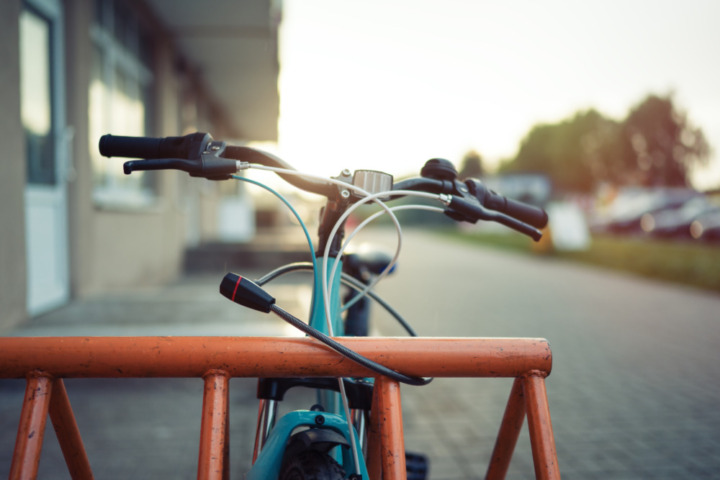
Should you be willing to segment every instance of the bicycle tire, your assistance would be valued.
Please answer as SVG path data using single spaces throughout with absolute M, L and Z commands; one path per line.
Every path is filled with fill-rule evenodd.
M 345 324 L 345 336 L 354 336 L 367 337 L 369 333 L 370 303 L 367 298 L 363 298 L 350 307 L 346 313 Z M 357 292 L 350 292 L 344 299 L 346 302 L 352 299 Z
M 345 477 L 345 473 L 342 467 L 332 458 L 326 454 L 316 450 L 308 449 L 300 452 L 287 459 L 282 467 L 278 480 L 343 480 Z

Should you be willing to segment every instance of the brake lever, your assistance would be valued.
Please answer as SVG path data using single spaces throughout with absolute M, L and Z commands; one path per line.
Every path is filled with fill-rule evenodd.
M 542 237 L 542 232 L 536 228 L 526 223 L 504 213 L 485 208 L 478 200 L 471 196 L 463 197 L 453 195 L 445 211 L 446 214 L 457 221 L 465 221 L 469 223 L 477 223 L 478 220 L 493 221 L 501 224 L 530 237 L 535 241 L 539 241 Z
M 221 157 L 221 154 L 225 151 L 226 143 L 221 141 L 212 141 L 208 143 L 198 159 L 184 159 L 176 158 L 133 160 L 124 163 L 123 168 L 125 174 L 130 174 L 134 171 L 140 171 L 174 169 L 183 171 L 194 177 L 200 177 L 212 180 L 224 180 L 228 179 L 240 169 L 241 162 L 231 159 Z
M 124 162 L 123 166 L 123 170 L 126 175 L 130 175 L 132 172 L 139 171 L 146 171 L 157 170 L 174 169 L 184 171 L 190 173 L 195 167 L 196 162 L 191 160 L 175 158 L 168 158 L 166 159 L 157 159 L 135 160 Z

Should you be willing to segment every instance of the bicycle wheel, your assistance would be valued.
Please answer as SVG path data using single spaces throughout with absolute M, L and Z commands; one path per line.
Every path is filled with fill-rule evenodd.
M 309 449 L 302 451 L 288 459 L 281 469 L 278 480 L 343 480 L 345 477 L 345 473 L 342 467 L 333 459 L 328 455 L 319 451 Z
M 346 313 L 345 326 L 345 336 L 360 336 L 364 337 L 368 336 L 369 332 L 370 303 L 367 298 L 363 298 L 350 306 Z M 346 302 L 354 298 L 355 292 L 350 292 L 344 300 Z

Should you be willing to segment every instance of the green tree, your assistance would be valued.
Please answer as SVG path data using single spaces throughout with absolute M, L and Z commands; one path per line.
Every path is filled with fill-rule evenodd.
M 545 173 L 551 178 L 556 188 L 567 191 L 590 191 L 601 182 L 609 182 L 620 185 L 627 184 L 665 186 L 687 186 L 692 168 L 708 163 L 710 148 L 701 129 L 692 125 L 687 116 L 674 105 L 672 95 L 660 96 L 651 94 L 631 109 L 625 119 L 621 122 L 610 119 L 593 109 L 577 112 L 574 116 L 554 124 L 541 124 L 534 126 L 521 142 L 518 152 L 515 157 L 501 166 L 501 171 L 531 171 Z
M 651 94 L 631 109 L 622 126 L 623 155 L 624 169 L 629 176 L 629 180 L 646 185 L 685 186 L 689 185 L 689 174 L 693 167 L 708 163 L 710 148 L 701 129 L 691 124 L 686 114 L 675 106 L 672 94 L 661 96 Z
M 594 109 L 577 112 L 573 117 L 554 124 L 541 124 L 534 126 L 522 141 L 517 156 L 501 168 L 505 171 L 526 171 L 541 172 L 550 176 L 556 188 L 567 191 L 591 191 L 599 180 L 608 180 L 619 174 L 621 167 L 618 161 L 620 149 L 619 136 L 620 129 L 617 122 L 605 117 Z
M 459 179 L 474 178 L 480 178 L 484 175 L 483 160 L 481 155 L 477 151 L 471 150 L 465 154 L 462 160 L 459 172 Z

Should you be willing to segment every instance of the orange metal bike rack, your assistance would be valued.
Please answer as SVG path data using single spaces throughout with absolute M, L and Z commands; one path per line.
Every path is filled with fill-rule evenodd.
M 368 377 L 376 375 L 310 338 L 212 337 L 42 337 L 38 338 L 0 338 L 0 378 L 27 378 L 27 383 L 10 474 L 11 479 L 36 478 L 46 421 L 50 416 L 72 477 L 77 480 L 93 477 L 62 378 L 199 377 L 205 381 L 199 451 L 198 479 L 221 479 L 229 477 L 228 432 L 228 385 L 231 377 Z M 550 372 L 553 359 L 547 340 L 520 338 L 366 338 L 349 337 L 336 340 L 366 357 L 409 375 L 440 377 L 515 377 L 487 473 L 487 479 L 504 479 L 526 415 L 537 479 L 560 479 L 544 379 Z M 399 383 L 384 377 L 376 377 L 370 428 L 368 469 L 372 479 L 405 479 L 405 457 Z

